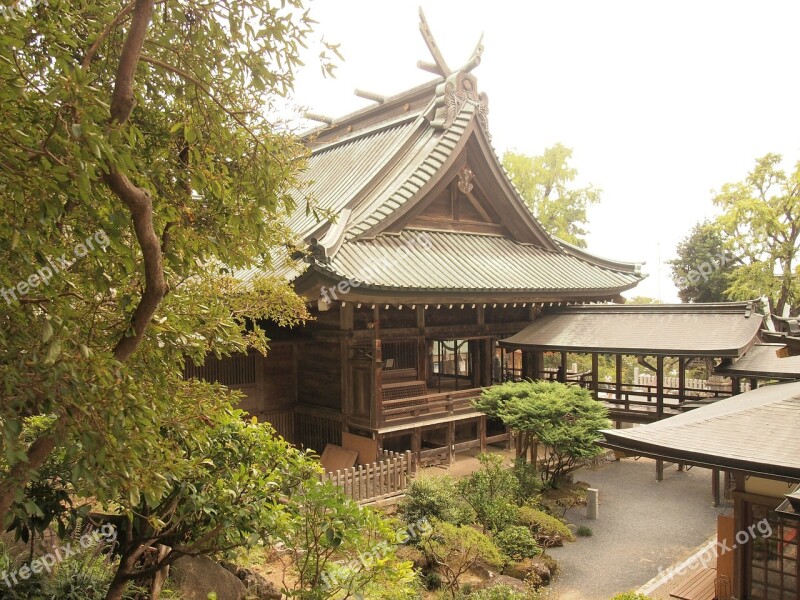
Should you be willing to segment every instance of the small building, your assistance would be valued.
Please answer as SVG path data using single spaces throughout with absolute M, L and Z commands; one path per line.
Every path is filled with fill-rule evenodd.
M 697 573 L 715 579 L 719 597 L 746 600 L 800 600 L 800 571 L 798 559 L 800 512 L 790 507 L 786 497 L 796 490 L 800 481 L 800 383 L 795 382 L 762 387 L 665 420 L 634 428 L 603 431 L 603 446 L 623 453 L 733 473 L 733 516 L 720 516 L 718 527 L 719 551 L 715 573 Z M 711 594 L 704 600 L 714 600 Z

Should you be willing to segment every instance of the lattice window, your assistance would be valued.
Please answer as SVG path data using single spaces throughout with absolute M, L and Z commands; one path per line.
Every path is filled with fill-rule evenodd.
M 382 343 L 382 356 L 384 364 L 383 370 L 412 369 L 416 369 L 418 365 L 418 347 L 415 338 L 410 340 L 384 340 Z
M 183 373 L 186 379 L 195 378 L 206 381 L 219 383 L 230 387 L 252 385 L 256 384 L 256 355 L 236 355 L 219 359 L 213 356 L 208 356 L 204 364 L 198 366 L 188 359 Z
M 763 506 L 751 504 L 749 522 L 754 525 L 766 519 L 770 527 L 768 535 L 762 537 L 759 530 L 753 539 L 747 545 L 747 558 L 749 597 L 752 600 L 798 600 L 798 581 L 800 574 L 798 567 L 798 537 L 799 523 L 781 518 L 777 513 Z

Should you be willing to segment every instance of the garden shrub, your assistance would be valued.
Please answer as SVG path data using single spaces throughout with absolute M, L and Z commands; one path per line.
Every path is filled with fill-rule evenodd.
M 539 494 L 544 487 L 543 483 L 537 472 L 536 466 L 525 460 L 524 456 L 515 459 L 511 472 L 517 482 L 517 503 L 521 505 L 529 502 Z
M 465 525 L 475 522 L 475 513 L 459 494 L 455 481 L 450 476 L 422 476 L 414 479 L 409 486 L 406 492 L 406 498 L 399 504 L 399 511 L 404 520 L 409 523 L 414 523 L 424 519 L 435 519 L 457 525 Z
M 434 522 L 432 528 L 421 537 L 419 546 L 430 564 L 436 565 L 437 572 L 441 575 L 444 588 L 449 592 L 452 598 L 456 598 L 460 585 L 459 577 L 479 563 L 489 567 L 500 569 L 504 562 L 503 556 L 492 539 L 470 526 L 457 526 L 444 522 Z
M 541 510 L 526 506 L 519 509 L 519 522 L 524 525 L 530 528 L 537 540 L 546 547 L 560 546 L 565 541 L 574 541 L 574 537 L 567 525 L 557 518 Z
M 579 527 L 578 527 L 576 532 L 578 536 L 583 537 L 590 537 L 594 534 L 591 528 L 587 526 L 581 526 Z
M 518 518 L 516 501 L 518 496 L 519 484 L 517 480 L 510 470 L 503 467 L 503 457 L 491 454 L 482 454 L 478 456 L 481 465 L 479 470 L 462 479 L 458 483 L 458 488 L 465 500 L 474 510 L 478 522 L 483 526 L 484 530 L 499 531 L 514 523 Z
M 540 553 L 540 549 L 533 535 L 528 527 L 522 526 L 510 526 L 495 534 L 495 540 L 497 545 L 504 554 L 516 562 L 527 558 L 531 558 Z
M 632 592 L 627 592 L 615 595 L 611 600 L 651 600 L 651 598 L 645 595 L 636 593 L 631 591 Z
M 529 600 L 530 594 L 516 591 L 513 587 L 504 584 L 473 592 L 468 596 L 468 600 Z

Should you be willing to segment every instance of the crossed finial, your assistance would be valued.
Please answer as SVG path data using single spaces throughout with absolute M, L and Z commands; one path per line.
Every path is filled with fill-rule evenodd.
M 421 6 L 419 9 L 420 23 L 419 28 L 425 42 L 430 52 L 434 62 L 418 61 L 417 66 L 421 69 L 437 74 L 446 79 L 454 72 L 448 66 L 444 59 L 432 33 Z M 461 68 L 456 70 L 456 72 L 469 72 L 477 66 L 480 62 L 481 55 L 483 51 L 483 33 L 480 38 L 470 58 Z

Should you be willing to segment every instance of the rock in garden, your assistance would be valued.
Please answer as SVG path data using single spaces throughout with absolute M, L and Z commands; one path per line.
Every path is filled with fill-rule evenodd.
M 170 578 L 178 589 L 182 600 L 207 600 L 209 592 L 215 592 L 218 600 L 244 600 L 247 590 L 243 582 L 233 574 L 207 557 L 200 556 L 198 557 L 181 557 L 171 566 Z

